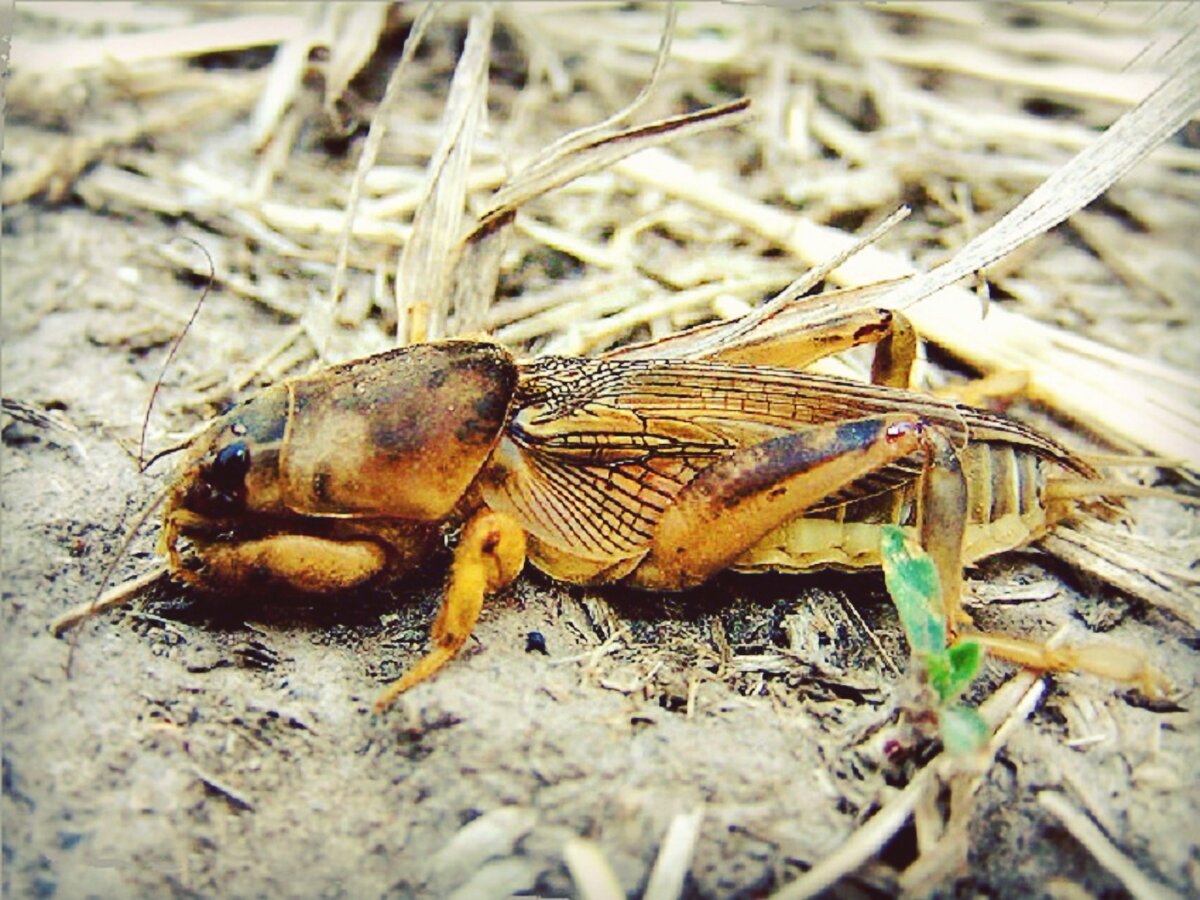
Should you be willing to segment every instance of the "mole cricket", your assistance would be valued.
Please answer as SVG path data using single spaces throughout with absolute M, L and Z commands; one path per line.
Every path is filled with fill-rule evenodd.
M 1080 510 L 1081 496 L 1117 493 L 1088 463 L 1053 440 L 1007 417 L 907 389 L 918 339 L 904 315 L 888 309 L 840 307 L 821 294 L 821 312 L 802 329 L 759 327 L 781 314 L 779 306 L 591 358 L 552 357 L 520 361 L 496 342 L 456 340 L 410 345 L 278 383 L 234 407 L 194 440 L 166 497 L 160 545 L 172 578 L 207 592 L 234 594 L 273 589 L 319 598 L 414 571 L 450 531 L 460 533 L 429 651 L 375 701 L 379 711 L 451 660 L 470 636 L 486 597 L 506 588 L 529 562 L 556 580 L 585 585 L 621 584 L 653 591 L 678 591 L 700 584 L 721 570 L 803 572 L 821 568 L 879 568 L 881 528 L 894 523 L 918 538 L 938 569 L 948 629 L 961 636 L 972 623 L 961 602 L 963 566 L 1026 544 Z M 971 635 L 995 656 L 1039 670 L 1085 670 L 1159 695 L 1167 681 L 1137 653 L 1112 646 L 1051 649 L 1031 641 L 984 633 Z M 863 344 L 875 345 L 870 383 L 804 372 L 812 361 Z M 97 603 L 59 618 L 56 634 L 104 605 Z

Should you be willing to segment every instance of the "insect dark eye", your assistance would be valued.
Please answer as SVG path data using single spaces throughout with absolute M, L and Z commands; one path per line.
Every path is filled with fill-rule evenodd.
M 249 469 L 251 460 L 249 448 L 244 441 L 235 441 L 220 450 L 212 462 L 208 475 L 209 482 L 215 489 L 231 490 L 241 486 Z
M 186 507 L 206 515 L 215 516 L 228 516 L 234 514 L 244 507 L 247 493 L 246 478 L 251 462 L 250 451 L 245 441 L 237 440 L 222 448 L 201 471 L 199 476 L 189 489 Z

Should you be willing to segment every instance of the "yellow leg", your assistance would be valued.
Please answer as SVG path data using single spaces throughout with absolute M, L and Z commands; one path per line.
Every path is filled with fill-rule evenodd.
M 816 360 L 865 344 L 874 344 L 876 349 L 872 367 L 872 383 L 908 389 L 917 352 L 917 334 L 909 321 L 901 312 L 884 309 L 865 309 L 855 312 L 833 316 L 825 322 L 815 323 L 799 332 L 791 332 L 726 351 L 715 352 L 708 357 L 726 362 L 804 368 Z
M 678 493 L 657 524 L 648 554 L 626 580 L 631 584 L 650 589 L 679 590 L 699 584 L 727 566 L 774 528 L 801 515 L 805 509 L 861 477 L 918 451 L 927 428 L 914 416 L 890 415 L 815 426 L 744 448 L 705 469 Z
M 304 535 L 277 535 L 272 537 L 233 544 L 210 544 L 202 550 L 206 586 L 225 585 L 232 589 L 255 583 L 269 583 L 312 594 L 326 594 L 351 588 L 364 583 L 382 572 L 387 562 L 387 555 L 381 546 L 370 540 L 333 540 Z M 185 567 L 177 570 L 183 581 L 191 580 Z
M 1134 686 L 1145 696 L 1151 699 L 1163 698 L 1171 689 L 1172 685 L 1166 677 L 1151 665 L 1140 652 L 1125 646 L 1100 644 L 1051 648 L 1039 643 L 997 634 L 968 633 L 960 636 L 978 641 L 989 654 L 1024 667 L 1037 670 L 1059 672 L 1081 671 Z
M 431 629 L 432 649 L 378 697 L 374 705 L 377 712 L 385 711 L 400 694 L 431 676 L 456 655 L 469 637 L 480 614 L 485 596 L 502 589 L 515 579 L 525 562 L 525 533 L 515 521 L 502 513 L 484 511 L 473 518 L 464 529 L 452 563 L 449 583 L 441 610 Z
M 1009 370 L 1003 370 L 986 375 L 980 378 L 949 386 L 933 391 L 934 395 L 944 399 L 954 400 L 975 407 L 987 407 L 992 400 L 1010 401 L 1027 395 L 1030 383 L 1030 376 L 1028 372 Z
M 958 455 L 947 437 L 935 428 L 927 428 L 924 433 L 926 448 L 918 495 L 920 542 L 934 563 L 939 575 L 943 607 L 941 611 L 951 634 L 971 624 L 971 618 L 962 607 L 963 571 L 962 555 L 967 515 L 967 485 Z

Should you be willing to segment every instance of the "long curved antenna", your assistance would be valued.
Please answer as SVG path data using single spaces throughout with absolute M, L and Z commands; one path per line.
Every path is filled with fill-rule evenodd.
M 121 604 L 168 573 L 168 567 L 164 564 L 147 573 L 106 592 L 107 588 L 115 570 L 141 528 L 172 491 L 172 486 L 168 486 L 158 493 L 151 503 L 137 516 L 104 572 L 95 596 L 92 600 L 74 607 L 58 617 L 50 624 L 49 629 L 55 637 L 60 637 L 67 631 L 81 622 L 105 610 Z M 78 631 L 72 639 L 65 666 L 65 673 L 69 678 L 76 648 Z
M 139 463 L 140 471 L 144 473 L 156 462 L 161 459 L 178 452 L 186 449 L 190 446 L 194 439 L 193 435 L 176 444 L 160 450 L 155 453 L 148 459 L 143 462 L 139 459 Z
M 191 242 L 203 252 L 209 264 L 210 272 L 208 281 L 199 299 L 195 305 L 185 326 L 173 342 L 153 387 L 142 424 L 138 448 L 138 463 L 140 472 L 145 472 L 149 465 L 165 454 L 181 448 L 179 447 L 158 453 L 147 462 L 143 461 L 148 424 L 152 409 L 168 369 L 176 354 L 180 345 L 194 322 L 215 281 L 215 264 L 211 255 L 201 243 L 190 237 L 180 236 L 179 239 Z

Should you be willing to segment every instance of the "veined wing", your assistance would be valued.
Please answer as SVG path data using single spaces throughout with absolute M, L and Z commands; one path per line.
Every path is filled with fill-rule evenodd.
M 526 428 L 544 430 L 546 435 L 606 430 L 598 424 L 605 415 L 686 422 L 685 431 L 700 427 L 731 434 L 763 428 L 780 433 L 811 425 L 909 411 L 946 430 L 958 446 L 966 442 L 967 428 L 959 406 L 928 395 L 785 368 L 672 360 L 604 360 L 549 357 L 522 364 L 515 402 Z
M 966 442 L 966 427 L 953 405 L 929 397 L 790 370 L 699 362 L 599 360 L 546 358 L 523 365 L 510 424 L 482 482 L 488 505 L 515 514 L 532 534 L 583 559 L 618 560 L 645 550 L 660 516 L 681 489 L 706 467 L 740 448 L 817 424 L 908 411 L 946 430 L 959 445 Z M 920 472 L 921 459 L 903 460 L 836 493 L 823 506 L 861 499 L 912 480 Z
M 1069 450 L 1050 438 L 1019 422 L 997 414 L 960 405 L 957 410 L 962 416 L 972 440 L 1011 445 L 1052 461 L 1082 477 L 1097 478 L 1099 473 Z

